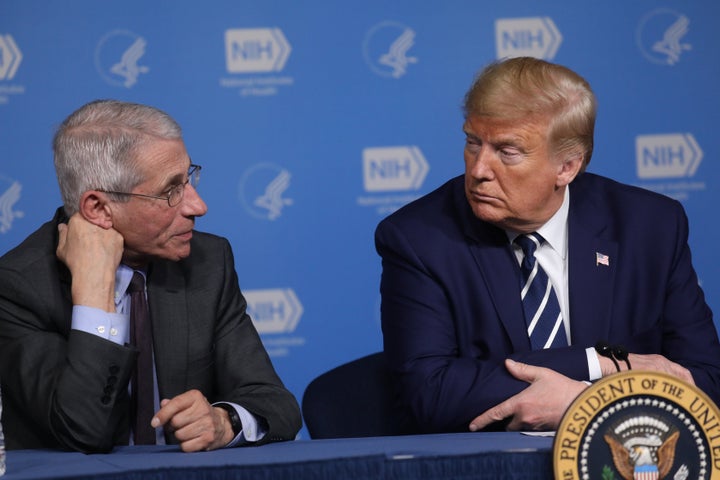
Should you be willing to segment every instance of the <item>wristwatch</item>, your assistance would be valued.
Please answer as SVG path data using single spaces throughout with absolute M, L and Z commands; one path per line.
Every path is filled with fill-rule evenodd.
M 242 430 L 242 424 L 239 416 L 237 412 L 233 406 L 229 404 L 225 403 L 218 403 L 213 406 L 221 408 L 226 411 L 227 411 L 234 436 L 237 436 Z

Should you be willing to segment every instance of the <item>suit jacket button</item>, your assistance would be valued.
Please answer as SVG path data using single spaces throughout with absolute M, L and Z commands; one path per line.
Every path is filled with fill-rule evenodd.
M 116 375 L 119 371 L 119 367 L 116 365 L 111 365 L 110 364 L 109 371 L 112 375 Z
M 111 401 L 111 397 L 109 395 L 105 395 L 101 397 L 101 403 L 105 405 L 106 405 Z

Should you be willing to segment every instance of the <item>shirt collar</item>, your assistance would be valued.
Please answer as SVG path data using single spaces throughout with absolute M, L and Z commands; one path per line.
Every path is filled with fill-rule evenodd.
M 114 301 L 117 306 L 126 293 L 131 280 L 135 271 L 126 265 L 121 263 L 116 270 L 115 279 L 115 284 Z M 145 273 L 138 270 L 141 274 L 145 275 Z
M 562 203 L 560 207 L 551 218 L 536 231 L 543 237 L 548 245 L 554 250 L 565 260 L 567 253 L 567 223 L 569 208 L 569 201 L 570 189 L 566 187 Z M 516 231 L 506 230 L 505 231 L 511 244 L 518 235 Z

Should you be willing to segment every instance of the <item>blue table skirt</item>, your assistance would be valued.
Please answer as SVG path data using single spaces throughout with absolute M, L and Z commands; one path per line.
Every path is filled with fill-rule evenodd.
M 450 434 L 322 440 L 301 440 L 254 447 L 246 447 L 188 454 L 181 452 L 177 446 L 148 446 L 118 447 L 111 454 L 87 454 L 41 450 L 7 451 L 7 473 L 3 480 L 66 478 L 79 479 L 182 479 L 186 480 L 225 479 L 334 479 L 370 480 L 385 479 L 552 479 L 552 438 L 528 436 L 518 433 L 464 433 Z

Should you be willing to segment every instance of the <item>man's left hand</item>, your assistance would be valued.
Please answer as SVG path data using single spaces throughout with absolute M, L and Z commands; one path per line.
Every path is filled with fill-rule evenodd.
M 516 378 L 531 383 L 526 389 L 484 412 L 473 420 L 469 426 L 470 431 L 477 431 L 484 428 L 490 424 L 504 419 L 508 417 L 513 417 L 507 427 L 508 430 L 555 430 L 568 406 L 587 385 L 582 382 L 574 380 L 550 369 L 526 364 L 507 359 L 505 365 L 510 374 Z
M 155 428 L 162 426 L 167 430 L 171 431 L 179 442 L 182 450 L 188 452 L 210 450 L 221 448 L 228 444 L 234 437 L 230 422 L 226 411 L 212 406 L 199 390 L 190 390 L 171 399 L 162 399 L 161 407 L 152 420 L 151 424 Z

